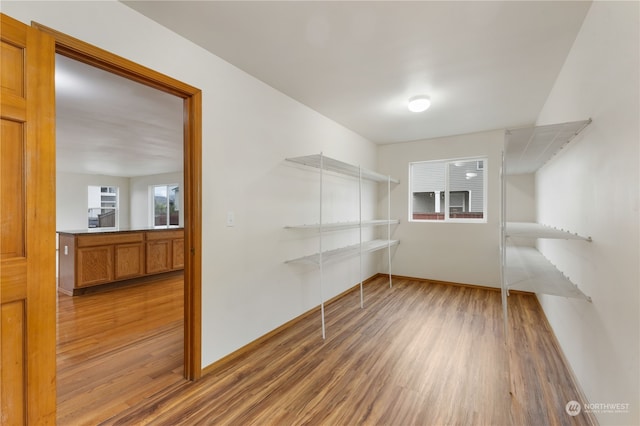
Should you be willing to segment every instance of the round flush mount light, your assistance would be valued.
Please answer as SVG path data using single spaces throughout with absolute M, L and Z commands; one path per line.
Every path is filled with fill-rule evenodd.
M 419 95 L 410 98 L 408 104 L 408 109 L 413 112 L 422 112 L 426 110 L 430 107 L 431 103 L 430 98 L 425 95 Z

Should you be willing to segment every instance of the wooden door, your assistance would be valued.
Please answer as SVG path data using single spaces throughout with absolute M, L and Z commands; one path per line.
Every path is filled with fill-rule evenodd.
M 0 365 L 0 421 L 2 425 L 17 424 L 42 425 L 55 424 L 56 337 L 55 226 L 55 152 L 54 41 L 52 37 L 2 14 L 0 30 L 1 47 L 0 74 L 1 85 L 0 100 L 1 132 L 0 137 Z

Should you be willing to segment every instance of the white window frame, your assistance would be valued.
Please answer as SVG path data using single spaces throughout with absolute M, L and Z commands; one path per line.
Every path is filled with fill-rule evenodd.
M 90 230 L 100 231 L 107 230 L 114 230 L 119 229 L 119 210 L 120 206 L 119 197 L 119 187 L 114 185 L 87 185 L 87 195 L 90 190 L 89 188 L 95 187 L 99 188 L 106 187 L 111 188 L 115 188 L 115 207 L 106 207 L 102 206 L 102 195 L 100 195 L 100 206 L 91 206 L 90 203 L 91 201 L 88 196 L 87 204 L 88 208 L 87 223 L 87 228 Z M 88 223 L 90 216 L 90 211 L 94 209 L 107 210 L 113 210 L 115 216 L 114 223 L 114 227 L 90 227 Z M 101 190 L 99 194 L 102 194 Z
M 167 184 L 155 184 L 149 185 L 149 192 L 149 227 L 157 229 L 172 228 L 176 228 L 180 227 L 180 223 L 177 225 L 169 225 L 169 217 L 167 217 L 167 225 L 155 225 L 155 187 L 166 187 L 168 192 L 169 188 L 174 186 L 178 188 L 178 192 L 180 192 L 181 188 L 180 184 L 176 183 L 169 183 Z M 181 200 L 177 200 L 179 206 Z M 168 216 L 168 209 L 167 214 Z
M 464 157 L 459 158 L 431 160 L 417 161 L 409 163 L 408 172 L 408 222 L 444 223 L 488 223 L 488 217 L 487 207 L 488 203 L 488 157 Z M 450 218 L 450 197 L 449 166 L 457 162 L 476 162 L 476 170 L 482 172 L 483 180 L 483 218 Z M 420 164 L 422 163 L 436 163 L 445 164 L 444 212 L 444 220 L 432 219 L 413 219 L 413 195 L 412 168 L 414 164 Z M 471 202 L 472 192 L 473 191 L 469 190 L 469 202 Z M 479 166 L 482 161 L 482 167 Z

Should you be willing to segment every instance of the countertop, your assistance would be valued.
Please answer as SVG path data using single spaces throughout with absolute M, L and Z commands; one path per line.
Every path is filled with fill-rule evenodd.
M 105 229 L 103 228 L 91 228 L 75 230 L 67 230 L 57 231 L 58 234 L 68 234 L 72 235 L 95 234 L 122 233 L 132 232 L 136 232 L 163 231 L 176 231 L 183 230 L 183 227 L 165 227 L 161 228 L 145 227 L 141 227 L 137 228 L 120 228 L 116 229 L 110 228 Z

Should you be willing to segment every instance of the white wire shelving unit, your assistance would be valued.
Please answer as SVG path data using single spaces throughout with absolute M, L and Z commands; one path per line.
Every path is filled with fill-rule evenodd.
M 390 193 L 392 184 L 398 184 L 399 180 L 364 168 L 346 163 L 326 156 L 321 153 L 299 157 L 288 158 L 284 160 L 320 170 L 319 183 L 320 187 L 319 206 L 319 223 L 285 226 L 285 229 L 314 232 L 318 234 L 318 251 L 314 254 L 303 256 L 285 261 L 285 263 L 295 263 L 312 264 L 318 266 L 320 271 L 320 287 L 322 334 L 323 340 L 326 336 L 323 287 L 324 281 L 324 265 L 356 256 L 360 256 L 360 307 L 364 308 L 363 275 L 362 258 L 364 254 L 380 250 L 387 250 L 389 286 L 392 287 L 391 260 L 391 248 L 399 244 L 398 240 L 391 240 L 391 226 L 399 223 L 398 219 L 391 219 Z M 323 219 L 323 185 L 324 175 L 327 171 L 357 178 L 359 198 L 359 221 L 325 223 Z M 379 183 L 387 183 L 387 219 L 362 220 L 362 184 L 363 180 L 371 181 Z M 342 231 L 348 229 L 359 229 L 359 243 L 343 247 L 326 250 L 323 243 L 323 233 Z M 377 239 L 364 241 L 362 232 L 363 228 L 386 226 L 386 239 Z
M 506 238 L 548 238 L 555 239 L 576 240 L 591 241 L 591 237 L 585 237 L 576 233 L 572 233 L 566 230 L 548 226 L 532 222 L 506 222 L 505 226 Z
M 369 227 L 398 224 L 400 220 L 377 219 L 379 220 L 366 220 L 361 222 L 357 221 L 343 222 L 322 224 L 322 228 L 324 232 L 352 229 L 361 227 Z M 285 226 L 285 229 L 310 230 L 320 231 L 320 223 L 315 224 L 310 224 Z
M 575 240 L 591 242 L 591 237 L 586 237 L 564 230 L 551 227 L 536 223 L 520 222 L 507 222 L 505 228 L 506 237 L 504 275 L 507 290 L 515 290 L 582 299 L 591 301 L 590 297 L 584 294 L 565 274 L 560 271 L 541 253 L 535 247 L 513 244 L 514 238 L 541 239 L 552 239 Z
M 387 240 L 378 239 L 374 240 L 366 241 L 361 244 L 356 244 L 343 247 L 322 252 L 322 257 L 320 253 L 304 256 L 286 261 L 285 263 L 306 263 L 320 265 L 321 261 L 325 264 L 359 255 L 361 253 L 366 253 L 388 248 L 399 244 L 399 240 Z
M 501 285 L 505 343 L 508 348 L 508 298 L 510 290 L 514 290 L 579 299 L 591 302 L 591 298 L 584 293 L 575 283 L 554 265 L 534 246 L 522 242 L 541 239 L 558 239 L 591 242 L 592 238 L 534 222 L 506 222 L 506 176 L 511 174 L 534 173 L 568 143 L 591 123 L 591 119 L 587 120 L 510 130 L 507 130 L 501 173 L 502 189 L 502 200 L 500 237 L 501 265 Z M 509 367 L 509 382 L 511 387 L 511 372 Z

